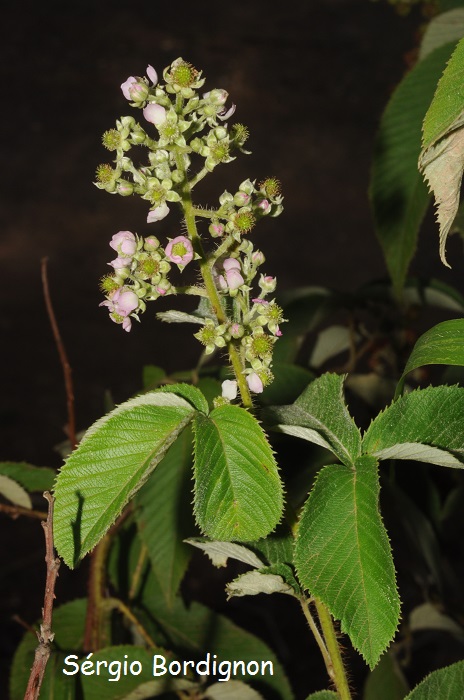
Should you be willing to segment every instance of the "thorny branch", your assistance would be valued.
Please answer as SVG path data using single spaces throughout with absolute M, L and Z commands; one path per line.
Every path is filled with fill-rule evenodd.
M 44 530 L 46 551 L 45 558 L 47 570 L 44 598 L 43 615 L 43 620 L 38 633 L 39 644 L 35 652 L 34 662 L 30 674 L 24 700 L 35 700 L 39 698 L 40 690 L 46 667 L 51 651 L 51 646 L 54 636 L 52 629 L 52 619 L 55 585 L 60 565 L 60 559 L 55 556 L 53 544 L 53 497 L 48 491 L 43 494 L 48 502 L 48 518 L 42 525 Z

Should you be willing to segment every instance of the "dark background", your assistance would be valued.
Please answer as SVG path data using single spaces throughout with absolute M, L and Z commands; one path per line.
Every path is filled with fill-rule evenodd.
M 118 86 L 130 75 L 144 75 L 148 62 L 159 71 L 180 55 L 205 72 L 207 89 L 224 87 L 238 107 L 234 119 L 249 126 L 251 156 L 240 158 L 203 186 L 204 203 L 213 205 L 225 187 L 232 190 L 243 180 L 275 175 L 281 180 L 285 197 L 285 213 L 276 220 L 262 222 L 253 235 L 266 255 L 265 273 L 277 276 L 280 290 L 301 285 L 324 285 L 346 291 L 386 274 L 383 259 L 373 231 L 367 196 L 373 141 L 380 116 L 390 94 L 413 59 L 422 20 L 417 9 L 407 17 L 399 17 L 387 3 L 364 0 L 291 0 L 271 6 L 269 2 L 201 3 L 107 0 L 100 2 L 17 2 L 2 10 L 1 70 L 3 99 L 1 119 L 0 324 L 2 375 L 0 395 L 1 458 L 58 467 L 61 459 L 53 447 L 65 438 L 66 407 L 61 368 L 45 311 L 40 278 L 40 259 L 48 255 L 49 283 L 57 317 L 73 370 L 78 429 L 83 429 L 104 412 L 104 393 L 108 389 L 117 403 L 141 388 L 142 365 L 149 363 L 163 366 L 167 371 L 191 367 L 200 352 L 187 327 L 161 326 L 154 313 L 170 304 L 152 304 L 129 335 L 109 320 L 97 284 L 113 254 L 107 243 L 117 230 L 174 237 L 181 232 L 174 215 L 151 227 L 145 223 L 147 206 L 139 200 L 111 196 L 92 185 L 96 166 L 110 157 L 101 144 L 101 134 L 120 116 L 132 113 Z M 6 660 L 23 632 L 11 616 L 16 613 L 30 624 L 40 615 L 43 582 L 42 535 L 37 524 L 1 517 L 0 612 L 3 618 L 0 652 Z M 438 234 L 429 215 L 413 270 L 452 283 L 459 272 L 445 270 L 438 262 Z M 63 571 L 57 588 L 62 601 L 76 580 Z M 322 686 L 307 679 L 306 693 Z

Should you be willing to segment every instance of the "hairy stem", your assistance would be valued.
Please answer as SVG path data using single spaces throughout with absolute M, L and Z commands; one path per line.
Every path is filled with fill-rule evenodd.
M 184 161 L 182 154 L 177 154 L 177 166 L 184 174 L 184 183 L 182 189 L 182 203 L 187 231 L 192 242 L 192 246 L 200 259 L 200 270 L 208 297 L 219 324 L 225 323 L 227 319 L 213 276 L 212 263 L 206 256 L 197 228 L 195 218 L 195 209 L 192 202 L 191 193 L 191 186 L 187 179 Z M 246 408 L 252 408 L 252 399 L 246 382 L 240 355 L 233 341 L 229 341 L 227 347 L 231 364 L 236 377 L 243 405 Z
M 330 664 L 326 665 L 329 676 L 333 682 L 341 700 L 351 700 L 351 695 L 345 670 L 332 618 L 326 606 L 316 598 L 314 600 L 330 660 Z

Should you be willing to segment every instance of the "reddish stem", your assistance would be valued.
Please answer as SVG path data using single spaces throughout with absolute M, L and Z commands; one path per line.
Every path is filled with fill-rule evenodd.
M 74 404 L 74 394 L 72 378 L 72 372 L 58 326 L 51 299 L 48 282 L 47 269 L 47 264 L 48 260 L 45 256 L 41 261 L 41 273 L 43 289 L 47 312 L 63 370 L 67 403 L 68 421 L 68 436 L 70 440 L 72 449 L 74 449 L 77 443 L 76 434 Z
M 51 653 L 51 646 L 54 636 L 52 629 L 52 617 L 55 595 L 54 590 L 61 560 L 55 556 L 53 544 L 53 498 L 49 492 L 45 492 L 44 496 L 48 502 L 48 516 L 46 521 L 41 523 L 44 529 L 46 550 L 45 558 L 47 569 L 43 611 L 43 621 L 37 634 L 39 642 L 35 652 L 34 662 L 30 674 L 24 700 L 35 700 L 39 698 L 40 690 L 47 663 Z

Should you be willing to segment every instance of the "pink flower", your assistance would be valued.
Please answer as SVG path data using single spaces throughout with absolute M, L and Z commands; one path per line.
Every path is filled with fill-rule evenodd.
M 168 214 L 170 210 L 165 202 L 154 209 L 150 210 L 147 217 L 147 223 L 157 222 L 165 218 Z
M 170 241 L 166 247 L 165 250 L 166 257 L 172 262 L 183 267 L 193 259 L 193 248 L 190 240 L 184 236 L 178 236 Z
M 118 270 L 123 268 L 128 267 L 131 265 L 131 258 L 127 257 L 121 257 L 119 256 L 112 261 L 107 264 L 111 266 L 116 270 Z
M 137 83 L 137 78 L 133 76 L 131 76 L 122 84 L 121 85 L 121 89 L 125 98 L 128 100 L 132 99 L 131 95 L 129 91 L 132 86 Z
M 151 81 L 154 87 L 156 85 L 158 81 L 158 76 L 156 71 L 151 65 L 147 65 L 146 73 L 148 77 Z
M 235 290 L 245 283 L 240 271 L 241 269 L 240 262 L 236 259 L 232 258 L 228 258 L 223 261 L 223 266 L 225 273 L 225 278 L 222 274 L 218 278 L 219 285 L 223 289 Z
M 139 299 L 135 293 L 127 288 L 122 287 L 116 291 L 111 299 L 114 305 L 114 312 L 123 317 L 127 316 L 139 306 Z
M 255 393 L 262 393 L 264 388 L 263 384 L 260 378 L 257 373 L 253 372 L 246 377 L 246 381 L 250 390 Z
M 146 120 L 151 123 L 157 126 L 161 125 L 166 119 L 166 109 L 160 105 L 153 103 L 149 103 L 143 110 L 143 114 Z
M 108 307 L 110 313 L 110 317 L 115 323 L 122 324 L 123 329 L 128 332 L 131 330 L 131 321 L 129 317 L 130 313 L 136 310 L 139 305 L 139 299 L 135 293 L 126 287 L 121 287 L 114 292 L 109 299 L 102 302 L 99 306 L 104 306 Z
M 282 332 L 279 327 L 278 325 L 275 331 L 275 336 L 280 337 L 282 336 Z
M 118 252 L 119 255 L 128 256 L 132 256 L 136 251 L 137 246 L 137 242 L 135 237 L 133 233 L 129 231 L 120 231 L 113 235 L 110 244 L 111 247 Z
M 148 88 L 145 82 L 131 75 L 121 86 L 122 91 L 126 99 L 130 100 L 134 102 L 142 102 L 147 99 L 148 95 Z

